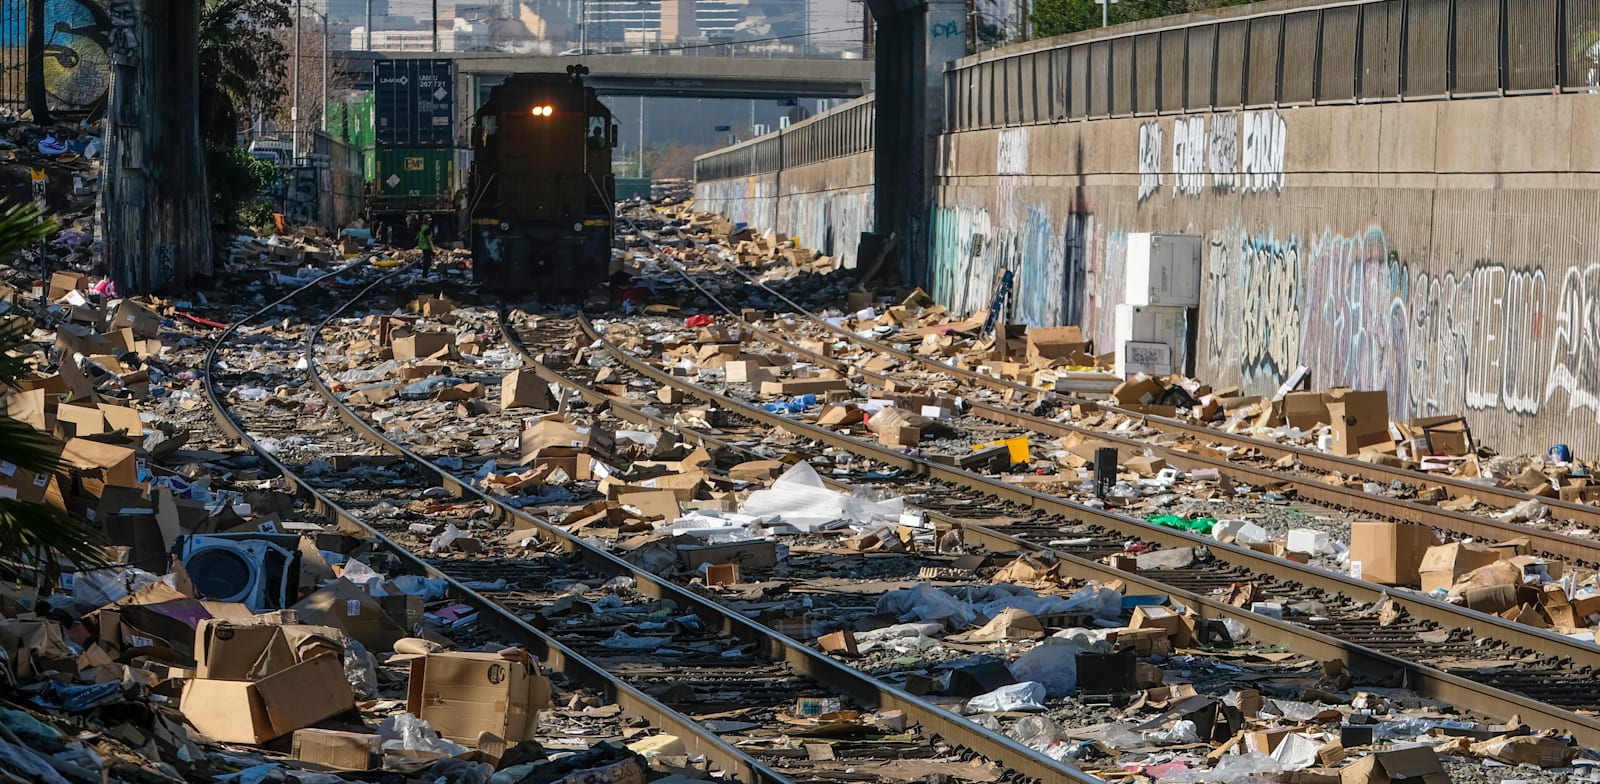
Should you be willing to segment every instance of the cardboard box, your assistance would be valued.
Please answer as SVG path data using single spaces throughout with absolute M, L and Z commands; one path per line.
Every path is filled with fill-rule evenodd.
M 1443 769 L 1437 753 L 1429 746 L 1419 746 L 1399 750 L 1374 752 L 1339 770 L 1341 784 L 1451 784 L 1451 778 Z
M 55 302 L 74 290 L 86 292 L 89 288 L 89 280 L 87 276 L 79 273 L 69 272 L 54 272 L 50 279 L 47 299 L 51 302 Z
M 117 300 L 112 313 L 111 325 L 113 329 L 128 328 L 138 338 L 158 338 L 161 319 L 154 311 L 135 301 L 128 299 Z
M 1483 545 L 1458 542 L 1430 547 L 1426 552 L 1418 569 L 1422 592 L 1429 593 L 1439 589 L 1450 590 L 1461 577 L 1481 567 L 1496 563 L 1500 560 L 1499 554 L 1493 548 Z
M 134 488 L 139 487 L 137 457 L 133 449 L 74 437 L 66 443 L 62 452 L 62 461 L 75 468 L 99 473 L 98 481 L 111 486 Z
M 1321 392 L 1290 392 L 1282 400 L 1283 416 L 1289 425 L 1307 432 L 1318 424 L 1329 424 L 1329 413 L 1324 396 Z
M 762 381 L 760 387 L 760 395 L 765 396 L 790 396 L 808 394 L 819 394 L 834 390 L 846 391 L 850 389 L 846 379 L 826 378 L 812 378 L 810 379 L 793 379 L 777 381 Z
M 537 731 L 537 711 L 550 707 L 551 689 L 548 679 L 538 673 L 531 661 L 509 659 L 497 653 L 451 653 L 430 654 L 412 661 L 406 710 L 425 720 L 444 737 L 466 746 L 476 747 L 483 732 L 509 744 L 533 739 Z
M 680 565 L 689 570 L 694 570 L 703 564 L 737 564 L 743 569 L 769 569 L 777 564 L 777 542 L 762 540 L 750 540 L 713 545 L 680 545 L 676 548 Z
M 377 600 L 349 580 L 340 579 L 333 581 L 300 601 L 294 607 L 305 622 L 338 628 L 374 653 L 392 651 L 394 642 L 406 636 L 407 632 L 391 619 Z
M 1419 567 L 1428 549 L 1439 543 L 1431 527 L 1416 524 L 1379 521 L 1354 521 L 1351 526 L 1351 535 L 1349 559 L 1352 564 L 1360 563 L 1361 579 L 1378 584 L 1396 586 L 1416 586 L 1420 584 Z
M 1176 648 L 1188 647 L 1192 642 L 1192 632 L 1186 619 L 1176 611 L 1170 608 L 1153 605 L 1141 605 L 1135 608 L 1128 626 L 1133 629 L 1160 628 Z
M 1087 340 L 1078 326 L 1031 328 L 1026 332 L 1026 355 L 1031 359 L 1068 359 L 1091 353 L 1091 343 Z
M 380 735 L 315 728 L 295 730 L 292 742 L 291 752 L 294 759 L 333 769 L 359 771 L 372 769 L 374 760 L 382 753 Z
M 548 383 L 531 370 L 521 369 L 510 373 L 503 377 L 501 383 L 501 406 L 503 411 L 517 408 L 535 408 L 543 410 L 554 410 L 559 405 Z
M 408 359 L 429 358 L 449 349 L 454 345 L 453 336 L 445 333 L 415 332 L 404 337 L 395 338 L 392 343 L 393 359 Z
M 1358 454 L 1362 448 L 1371 445 L 1390 442 L 1388 410 L 1388 393 L 1384 391 L 1363 392 L 1339 390 L 1329 393 L 1327 407 L 1332 436 L 1332 451 L 1337 454 L 1350 455 Z
M 520 463 L 526 465 L 541 457 L 571 457 L 587 447 L 589 440 L 586 434 L 580 432 L 576 426 L 559 415 L 551 415 L 543 418 L 522 431 L 519 439 Z
M 320 655 L 256 681 L 195 678 L 184 685 L 180 708 L 188 722 L 203 734 L 215 741 L 252 744 L 259 744 L 290 733 L 354 708 L 354 698 L 339 655 Z

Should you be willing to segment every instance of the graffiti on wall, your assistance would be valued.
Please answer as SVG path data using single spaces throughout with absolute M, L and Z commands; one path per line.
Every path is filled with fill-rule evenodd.
M 1287 127 L 1282 115 L 1274 110 L 1181 117 L 1174 120 L 1171 153 L 1172 195 L 1198 198 L 1204 194 L 1209 173 L 1212 190 L 1223 192 L 1265 193 L 1281 191 L 1285 183 L 1284 162 Z M 1141 203 L 1161 188 L 1162 132 L 1158 122 L 1141 124 L 1139 135 L 1139 160 L 1140 186 L 1138 199 Z
M 1162 159 L 1162 131 L 1159 122 L 1151 121 L 1139 125 L 1139 144 L 1138 169 L 1140 176 L 1138 199 L 1141 203 L 1160 190 L 1162 179 L 1161 163 Z
M 1260 378 L 1273 385 L 1295 369 L 1300 359 L 1300 245 L 1295 238 L 1236 236 L 1231 242 L 1220 235 L 1209 240 L 1208 290 L 1215 293 L 1206 302 L 1203 352 L 1218 361 L 1225 355 L 1236 359 L 1246 384 Z
M 110 21 L 102 4 L 89 0 L 44 0 L 44 48 L 43 71 L 46 95 L 51 109 L 61 111 L 87 111 L 103 107 L 108 94 L 110 79 Z M 0 29 L 0 47 L 26 47 L 26 24 L 8 25 Z M 19 10 L 23 4 L 13 3 Z
M 1206 131 L 1206 118 L 1202 116 L 1177 119 L 1174 124 L 1173 155 L 1174 195 L 1200 196 L 1205 188 L 1205 156 L 1209 146 Z
M 1014 223 L 995 218 L 987 208 L 966 206 L 962 198 L 950 206 L 936 205 L 932 208 L 929 275 L 929 293 L 957 313 L 975 313 L 989 309 L 1003 268 L 1013 270 L 1014 279 L 1007 319 L 1036 326 L 1084 323 L 1093 296 L 1089 286 L 1095 277 L 1090 269 L 1094 219 L 1087 207 L 1070 200 L 1018 198 L 1017 210 L 1023 216 Z M 1057 218 L 1054 209 L 1064 205 L 1068 207 L 1066 218 Z

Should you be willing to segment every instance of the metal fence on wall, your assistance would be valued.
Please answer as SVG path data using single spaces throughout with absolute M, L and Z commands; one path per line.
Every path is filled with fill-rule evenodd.
M 27 29 L 26 0 L 0 0 L 0 110 L 19 111 L 25 106 L 27 74 Z
M 1098 118 L 1255 107 L 1491 97 L 1521 94 L 1600 91 L 1600 0 L 1380 0 L 1331 4 L 1183 24 L 1008 54 L 1003 51 L 962 62 L 946 72 L 947 129 L 955 131 Z
M 695 159 L 695 177 L 697 181 L 724 179 L 778 171 L 872 150 L 875 130 L 874 100 L 870 95 L 780 130 Z

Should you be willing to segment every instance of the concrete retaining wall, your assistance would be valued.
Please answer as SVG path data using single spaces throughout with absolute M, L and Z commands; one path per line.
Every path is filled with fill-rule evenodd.
M 992 295 L 995 273 L 1003 264 L 1018 271 L 1016 315 L 1032 324 L 1080 323 L 1103 345 L 1111 341 L 1112 309 L 1122 298 L 1121 266 L 1128 232 L 1151 231 L 1203 235 L 1203 305 L 1198 315 L 1198 373 L 1212 382 L 1268 392 L 1299 364 L 1309 365 L 1316 384 L 1389 390 L 1393 417 L 1466 412 L 1476 435 L 1504 450 L 1536 452 L 1560 441 L 1591 455 L 1600 449 L 1600 161 L 1600 149 L 1584 138 L 1600 119 L 1600 96 L 1575 94 L 1480 100 L 1304 108 L 1120 119 L 967 132 L 946 138 L 928 274 L 934 295 L 960 312 L 981 309 Z
M 747 223 L 760 231 L 781 232 L 797 238 L 802 246 L 818 249 L 822 254 L 839 257 L 846 268 L 854 267 L 860 232 L 869 230 L 873 225 L 872 152 L 837 157 L 781 171 L 738 178 L 696 183 L 696 209 L 723 214 L 733 221 Z

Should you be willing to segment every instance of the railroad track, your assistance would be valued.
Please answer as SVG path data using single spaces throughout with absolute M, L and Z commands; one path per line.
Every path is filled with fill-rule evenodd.
M 310 400 L 298 399 L 299 406 L 238 407 L 229 401 L 228 391 L 241 385 L 280 382 L 283 389 L 307 389 L 295 365 L 310 352 L 311 340 L 254 339 L 250 334 L 282 318 L 281 309 L 313 297 L 320 303 L 352 268 L 344 268 L 293 291 L 223 331 L 206 356 L 206 394 L 221 427 L 229 436 L 255 451 L 258 458 L 304 499 L 311 512 L 341 529 L 361 537 L 398 559 L 404 572 L 445 581 L 452 600 L 471 606 L 481 630 L 467 630 L 482 639 L 492 629 L 496 639 L 520 645 L 565 679 L 568 686 L 586 688 L 620 710 L 622 715 L 680 738 L 691 757 L 704 758 L 709 766 L 743 783 L 797 781 L 724 742 L 712 732 L 612 672 L 589 654 L 605 652 L 577 636 L 563 640 L 536 628 L 518 615 L 517 607 L 527 607 L 530 598 L 554 593 L 512 589 L 505 602 L 467 585 L 504 565 L 427 560 L 383 531 L 409 530 L 416 517 L 396 510 L 374 512 L 400 485 L 422 490 L 421 481 L 432 478 L 412 465 L 398 471 L 390 467 L 352 483 L 343 471 L 337 480 L 328 472 L 310 468 L 311 463 L 337 454 L 378 456 L 379 450 L 339 423 L 326 406 L 306 405 Z M 518 582 L 540 574 L 539 566 L 559 559 L 562 573 L 575 573 L 562 555 L 550 551 L 514 564 Z M 353 296 L 337 299 L 329 310 L 338 313 L 390 279 L 394 272 L 360 287 Z M 480 520 L 469 516 L 459 521 L 470 530 Z M 274 438 L 276 453 L 262 448 L 262 441 Z M 252 370 L 243 369 L 246 346 Z M 315 435 L 297 448 L 291 441 Z M 239 346 L 232 345 L 240 337 L 253 338 Z
M 1230 571 L 1211 577 L 1175 577 L 1173 572 L 1126 574 L 1084 559 L 1075 562 L 1073 576 L 1089 579 L 1139 578 L 1153 590 L 1172 590 L 1206 614 L 1233 618 L 1267 632 L 1255 635 L 1306 651 L 1316 649 L 1349 655 L 1353 664 L 1373 664 L 1369 672 L 1404 672 L 1409 686 L 1463 708 L 1503 717 L 1513 711 L 1537 726 L 1570 730 L 1588 745 L 1600 739 L 1594 717 L 1585 714 L 1600 706 L 1591 678 L 1598 660 L 1593 645 L 1421 597 L 1388 594 L 1378 587 L 1245 549 L 1147 524 L 1003 484 L 768 413 L 735 398 L 689 384 L 633 357 L 625 358 L 632 369 L 748 419 L 854 453 L 913 474 L 980 489 L 1019 508 L 1048 512 L 1041 520 L 999 530 L 969 525 L 962 528 L 968 542 L 996 549 L 1040 547 L 1062 539 L 1090 540 L 1081 546 L 1085 556 L 1121 549 L 1129 536 L 1165 547 L 1203 547 Z M 1249 579 L 1291 598 L 1310 597 L 1336 608 L 1351 601 L 1370 606 L 1383 600 L 1387 608 L 1374 619 L 1353 618 L 1307 619 L 1307 625 L 1326 634 L 1315 634 L 1182 590 L 1184 581 L 1206 589 Z M 589 335 L 597 341 L 604 338 L 590 326 Z M 1395 625 L 1401 617 L 1419 626 Z M 1059 520 L 1074 521 L 1070 527 L 1061 527 Z
M 475 607 L 503 633 L 573 680 L 612 695 L 624 711 L 685 740 L 692 751 L 743 781 L 837 781 L 849 767 L 871 770 L 886 752 L 898 759 L 984 757 L 1016 780 L 1092 780 L 1068 766 L 865 675 L 722 606 L 718 601 L 663 580 L 474 488 L 471 483 L 386 436 L 341 401 L 318 371 L 317 338 L 338 313 L 360 299 L 360 294 L 330 311 L 295 355 L 288 346 L 276 346 L 278 368 L 306 367 L 302 381 L 328 414 L 311 424 L 303 416 L 282 417 L 252 429 L 223 403 L 227 375 L 211 373 L 211 393 L 230 432 L 250 444 L 251 434 L 317 432 L 317 445 L 339 438 L 346 444 L 402 456 L 404 469 L 387 468 L 370 486 L 341 477 L 324 483 L 304 465 L 324 455 L 318 449 L 299 456 L 302 464 L 267 456 L 274 467 L 332 518 L 357 529 L 419 573 L 446 578 L 459 599 Z M 483 587 L 501 575 L 524 571 L 523 562 L 427 558 L 419 554 L 432 527 L 419 540 L 413 529 L 414 517 L 387 512 L 382 520 L 363 519 L 357 510 L 402 487 L 414 492 L 434 483 L 470 502 L 456 525 L 466 531 L 503 530 L 507 523 L 540 541 L 531 576 L 559 561 L 563 574 L 621 577 L 630 597 L 617 622 L 658 616 L 668 606 L 691 617 L 672 643 L 691 648 L 665 666 L 638 661 L 639 655 L 619 655 L 595 639 L 596 629 L 615 633 L 618 627 L 587 624 L 577 630 L 556 624 L 541 632 L 519 616 L 546 606 L 557 596 L 520 580 L 505 587 Z M 691 718 L 726 714 L 734 701 L 747 719 L 765 725 L 773 736 L 797 732 L 776 718 L 800 695 L 838 695 L 862 710 L 900 711 L 915 734 L 833 744 L 833 760 L 811 760 L 780 744 L 754 751 L 734 748 Z M 767 681 L 752 687 L 753 677 Z
M 1301 497 L 1328 507 L 1428 525 L 1460 536 L 1492 541 L 1527 538 L 1534 553 L 1590 567 L 1600 566 L 1600 507 L 1419 471 L 1390 467 L 1289 444 L 1224 432 L 1202 424 L 1133 411 L 1069 392 L 1052 392 L 936 361 L 860 335 L 811 316 L 796 302 L 734 265 L 718 262 L 717 269 L 733 273 L 804 315 L 806 326 L 903 363 L 958 380 L 973 387 L 1053 406 L 1078 405 L 1137 420 L 1157 434 L 1236 452 L 1257 454 L 1261 463 L 1292 461 L 1299 472 L 1288 472 L 1210 456 L 1148 439 L 1137 439 L 1045 418 L 971 397 L 966 398 L 977 414 L 997 423 L 1048 435 L 1082 434 L 1127 447 L 1147 449 L 1171 463 L 1186 468 L 1216 468 L 1255 483 L 1291 485 Z M 1532 500 L 1542 505 L 1570 529 L 1591 531 L 1591 536 L 1572 535 L 1405 499 L 1387 497 L 1321 480 L 1331 474 L 1361 478 L 1385 487 L 1396 482 L 1425 493 L 1436 490 L 1449 500 L 1472 496 L 1497 513 Z M 773 332 L 749 325 L 757 334 L 826 365 L 839 366 L 839 361 L 805 350 Z M 867 379 L 880 382 L 894 378 L 888 374 L 863 372 Z

